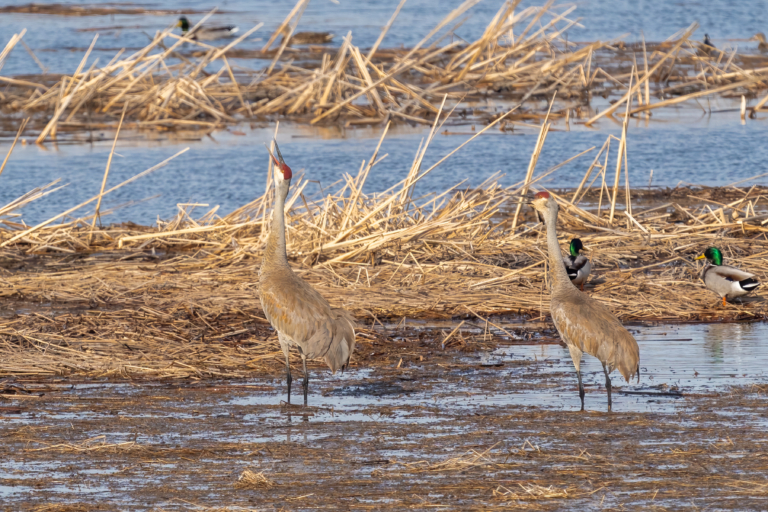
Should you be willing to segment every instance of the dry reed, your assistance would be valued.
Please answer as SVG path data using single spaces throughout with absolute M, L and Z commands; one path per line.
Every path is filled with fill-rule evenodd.
M 144 48 L 126 57 L 122 49 L 108 64 L 84 70 L 92 45 L 73 74 L 0 78 L 5 85 L 0 100 L 0 108 L 8 117 L 5 130 L 17 131 L 20 112 L 31 118 L 30 126 L 40 143 L 63 133 L 116 127 L 121 111 L 126 108 L 125 128 L 158 130 L 181 129 L 209 130 L 250 119 L 267 121 L 279 116 L 310 123 L 383 124 L 388 121 L 431 124 L 438 110 L 437 104 L 447 95 L 448 103 L 462 107 L 454 122 L 489 122 L 497 116 L 495 109 L 476 106 L 492 98 L 502 103 L 520 102 L 526 105 L 500 125 L 508 130 L 521 121 L 543 117 L 536 99 L 545 100 L 557 92 L 558 104 L 551 113 L 551 117 L 582 119 L 587 125 L 612 114 L 625 102 L 630 116 L 708 95 L 751 98 L 765 88 L 768 61 L 760 56 L 732 52 L 726 60 L 719 50 L 702 55 L 693 36 L 695 24 L 663 43 L 631 44 L 620 41 L 579 43 L 567 42 L 566 31 L 579 21 L 568 18 L 573 8 L 545 6 L 517 9 L 519 1 L 506 2 L 493 17 L 480 37 L 472 41 L 454 40 L 453 31 L 464 21 L 460 18 L 479 0 L 468 0 L 451 12 L 414 47 L 403 49 L 379 48 L 402 3 L 369 51 L 353 45 L 351 32 L 337 49 L 320 46 L 293 49 L 289 43 L 308 1 L 301 0 L 261 50 L 242 50 L 236 46 L 260 28 L 259 24 L 225 46 L 219 48 L 162 31 Z M 229 65 L 234 58 L 270 63 L 262 70 Z M 23 39 L 24 32 L 12 36 L 0 55 L 0 64 Z M 590 98 L 600 96 L 610 101 L 598 113 Z M 758 112 L 768 100 L 768 95 L 749 111 Z M 651 82 L 660 101 L 651 103 Z M 637 69 L 638 53 L 642 53 L 643 71 Z M 283 35 L 278 49 L 273 45 Z
M 240 377 L 279 363 L 279 348 L 259 306 L 256 275 L 270 220 L 273 191 L 268 187 L 263 196 L 227 215 L 218 216 L 216 207 L 195 219 L 183 204 L 177 216 L 152 228 L 126 224 L 92 228 L 92 214 L 77 219 L 61 215 L 31 228 L 8 217 L 0 219 L 0 258 L 3 263 L 1 297 L 16 315 L 0 320 L 0 374 L 82 374 L 105 377 Z M 461 183 L 441 193 L 415 196 L 414 186 L 459 148 L 425 171 L 419 166 L 430 140 L 419 152 L 407 177 L 387 191 L 371 194 L 364 191 L 366 179 L 382 158 L 375 153 L 355 176 L 345 175 L 337 191 L 318 197 L 305 195 L 307 181 L 298 176 L 287 201 L 288 251 L 296 271 L 335 305 L 349 309 L 364 323 L 406 317 L 438 317 L 480 321 L 493 339 L 510 339 L 508 320 L 490 316 L 514 314 L 539 319 L 547 316 L 544 228 L 528 208 L 519 211 L 517 228 L 512 213 L 524 189 L 537 189 L 560 165 L 514 185 L 502 188 L 497 174 L 473 189 Z M 608 305 L 623 321 L 684 321 L 758 319 L 766 317 L 766 305 L 759 293 L 723 308 L 699 280 L 695 257 L 711 244 L 722 248 L 726 258 L 765 281 L 768 258 L 768 189 L 758 186 L 713 188 L 678 187 L 672 190 L 628 190 L 626 196 L 635 203 L 633 209 L 613 196 L 610 205 L 615 217 L 594 207 L 604 190 L 583 186 L 578 193 L 551 190 L 561 203 L 559 232 L 563 245 L 577 235 L 591 248 L 593 275 L 586 292 Z M 460 325 L 440 338 L 444 348 L 467 346 L 467 337 Z M 608 169 L 609 138 L 587 169 L 584 181 L 599 165 L 598 177 Z M 0 209 L 6 216 L 46 193 L 43 187 Z M 382 334 L 363 328 L 361 337 L 376 341 Z M 64 212 L 72 216 L 84 203 Z M 441 129 L 436 119 L 432 132 Z

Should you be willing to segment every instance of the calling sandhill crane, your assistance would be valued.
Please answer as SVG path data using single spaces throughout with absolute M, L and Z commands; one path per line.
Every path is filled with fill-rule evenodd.
M 611 393 L 611 382 L 609 374 L 617 367 L 627 382 L 636 374 L 639 382 L 639 348 L 636 341 L 613 314 L 603 305 L 577 289 L 571 282 L 564 266 L 556 232 L 558 205 L 555 199 L 547 192 L 538 192 L 531 204 L 541 214 L 546 225 L 550 275 L 551 296 L 550 303 L 551 315 L 555 326 L 570 352 L 577 374 L 581 404 L 581 410 L 584 410 L 584 398 L 585 394 L 580 371 L 581 356 L 585 352 L 597 358 L 602 364 L 605 375 L 609 412 L 612 406 Z
M 333 373 L 340 368 L 344 369 L 349 363 L 355 344 L 354 320 L 351 314 L 345 310 L 331 307 L 321 295 L 293 272 L 287 260 L 285 230 L 285 200 L 289 191 L 292 174 L 275 143 L 277 158 L 269 151 L 275 165 L 274 180 L 276 191 L 272 224 L 259 273 L 259 288 L 261 304 L 266 317 L 277 332 L 280 345 L 285 356 L 288 399 L 289 404 L 292 378 L 290 370 L 289 353 L 291 346 L 296 346 L 301 356 L 304 373 L 303 388 L 305 406 L 307 401 L 309 379 L 305 360 L 322 357 Z

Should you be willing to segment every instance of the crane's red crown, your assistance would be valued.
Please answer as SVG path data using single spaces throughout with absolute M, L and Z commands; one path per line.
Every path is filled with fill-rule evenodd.
M 289 166 L 286 164 L 278 147 L 275 140 L 275 150 L 277 154 L 277 158 L 270 150 L 270 155 L 272 158 L 276 167 L 281 171 L 285 180 L 291 179 L 292 175 L 292 172 Z
M 542 199 L 540 198 L 548 199 L 550 198 L 550 194 L 548 192 L 544 191 L 543 191 L 535 194 L 535 199 Z

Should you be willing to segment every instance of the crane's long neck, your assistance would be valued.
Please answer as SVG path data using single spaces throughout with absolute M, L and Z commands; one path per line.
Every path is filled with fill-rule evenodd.
M 545 216 L 545 222 L 547 233 L 547 242 L 550 272 L 553 288 L 572 286 L 569 279 L 564 265 L 561 250 L 557 238 L 556 226 L 557 222 L 557 211 L 551 211 Z
M 273 217 L 271 229 L 268 238 L 264 256 L 265 263 L 273 266 L 275 265 L 288 266 L 286 250 L 285 223 L 284 207 L 289 187 L 289 182 L 282 182 L 276 189 Z

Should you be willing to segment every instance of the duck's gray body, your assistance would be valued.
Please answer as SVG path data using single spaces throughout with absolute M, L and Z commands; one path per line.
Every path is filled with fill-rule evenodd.
M 572 283 L 577 286 L 581 286 L 586 283 L 587 279 L 591 272 L 591 265 L 588 258 L 584 255 L 580 255 L 576 257 L 572 255 L 567 255 L 563 260 L 568 275 Z
M 714 265 L 708 262 L 702 270 L 701 277 L 707 288 L 716 293 L 722 298 L 729 300 L 746 295 L 756 289 L 759 285 L 755 278 L 754 274 L 749 273 L 728 265 Z

